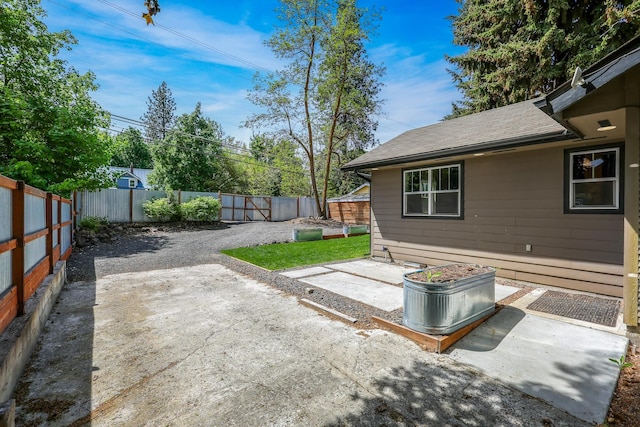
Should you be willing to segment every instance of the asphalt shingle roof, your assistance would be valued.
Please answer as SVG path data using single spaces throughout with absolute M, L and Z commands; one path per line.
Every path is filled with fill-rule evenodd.
M 450 156 L 483 151 L 489 149 L 498 149 L 576 137 L 534 105 L 538 98 L 442 122 L 408 131 L 377 147 L 343 166 L 342 169 L 349 170 L 361 169 Z

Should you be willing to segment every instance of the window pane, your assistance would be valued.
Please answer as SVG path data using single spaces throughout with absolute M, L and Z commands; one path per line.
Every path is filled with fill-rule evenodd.
M 573 206 L 598 207 L 615 207 L 615 189 L 614 182 L 610 181 L 605 181 L 602 182 L 574 183 L 574 197 Z
M 444 168 L 446 169 L 441 169 L 441 179 L 440 186 L 439 190 L 448 190 L 450 189 L 449 180 L 449 172 L 450 168 Z
M 459 214 L 458 203 L 458 192 L 452 193 L 440 193 L 433 196 L 433 214 Z
M 440 169 L 436 169 L 432 171 L 432 181 L 431 190 L 436 191 L 440 189 L 441 183 L 441 177 L 440 175 L 441 171 Z
M 459 167 L 453 167 L 451 168 L 450 169 L 450 189 L 453 190 L 458 190 L 459 188 Z
M 615 151 L 608 151 L 610 152 L 594 153 L 592 162 L 593 176 L 596 178 L 611 178 L 616 177 L 616 155 Z
M 420 172 L 420 178 L 421 182 L 419 191 L 428 191 L 429 179 L 429 170 L 425 170 Z
M 411 195 L 406 195 L 406 214 L 428 214 L 428 196 L 423 194 L 415 194 Z
M 572 168 L 572 176 L 574 180 L 591 178 L 591 173 L 590 169 L 585 166 L 591 163 L 591 155 L 579 154 L 581 155 L 573 155 Z
M 419 177 L 418 172 L 405 172 L 405 190 L 406 192 L 410 192 L 419 191 L 418 189 L 419 181 Z

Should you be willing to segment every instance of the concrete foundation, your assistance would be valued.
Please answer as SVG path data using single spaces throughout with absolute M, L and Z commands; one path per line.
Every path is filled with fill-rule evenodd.
M 0 402 L 5 402 L 0 405 L 3 410 L 12 396 L 15 387 L 27 363 L 58 296 L 66 279 L 66 262 L 62 261 L 57 263 L 53 273 L 48 276 L 38 289 L 27 309 L 27 313 L 21 318 L 14 319 L 14 323 L 21 323 L 21 327 L 16 331 L 9 327 L 5 333 L 12 333 L 15 337 L 5 351 L 0 354 L 1 359 L 0 372 Z M 4 411 L 0 415 L 0 426 L 13 425 L 4 419 Z M 15 409 L 15 402 L 12 407 Z

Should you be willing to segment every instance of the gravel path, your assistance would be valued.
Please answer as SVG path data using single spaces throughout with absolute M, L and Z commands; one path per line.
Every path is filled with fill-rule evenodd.
M 402 316 L 402 309 L 389 313 L 336 294 L 260 268 L 221 254 L 219 250 L 241 247 L 290 241 L 294 228 L 323 228 L 324 234 L 338 234 L 342 232 L 342 225 L 333 221 L 305 220 L 296 220 L 284 222 L 259 222 L 224 224 L 186 229 L 162 226 L 125 227 L 116 234 L 113 241 L 75 249 L 67 264 L 68 282 L 93 280 L 117 273 L 138 272 L 215 263 L 224 265 L 240 273 L 277 288 L 288 294 L 308 299 L 358 319 L 354 326 L 364 329 L 376 328 L 370 317 L 376 315 L 400 323 Z

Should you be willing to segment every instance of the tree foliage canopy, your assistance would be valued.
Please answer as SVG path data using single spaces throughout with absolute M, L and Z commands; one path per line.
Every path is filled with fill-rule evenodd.
M 175 126 L 169 131 L 166 137 L 153 143 L 151 147 L 154 160 L 154 170 L 150 176 L 150 183 L 165 189 L 192 191 L 218 191 L 229 192 L 235 190 L 238 182 L 242 181 L 236 166 L 226 155 L 223 145 L 228 139 L 224 134 L 221 127 L 218 123 L 202 114 L 200 102 L 192 113 L 179 116 L 176 120 Z
M 595 62 L 636 35 L 640 33 L 640 0 L 549 0 L 545 1 L 527 0 L 458 0 L 460 6 L 458 15 L 451 18 L 455 43 L 469 48 L 464 54 L 446 58 L 456 68 L 449 70 L 455 83 L 464 96 L 462 101 L 453 105 L 453 110 L 449 118 L 481 111 L 525 100 L 551 91 L 570 78 L 577 66 L 583 67 Z
M 80 74 L 57 56 L 62 49 L 70 49 L 76 41 L 68 31 L 50 33 L 42 20 L 45 14 L 38 0 L 6 0 L 0 7 L 0 173 L 43 189 L 66 193 L 79 188 L 91 189 L 105 185 L 108 176 L 100 171 L 100 167 L 109 163 L 110 147 L 99 135 L 98 128 L 107 126 L 108 120 L 106 114 L 91 98 L 89 93 L 97 89 L 92 73 Z
M 309 174 L 305 169 L 302 161 L 297 154 L 298 145 L 294 142 L 289 140 L 277 140 L 266 135 L 254 135 L 250 142 L 251 161 L 244 160 L 245 168 L 244 173 L 247 179 L 249 193 L 255 195 L 291 197 L 309 195 Z
M 148 169 L 153 168 L 153 161 L 149 147 L 144 140 L 141 131 L 133 127 L 129 127 L 114 137 L 113 152 L 110 163 L 111 166 L 126 167 L 144 168 Z
M 294 142 L 305 155 L 313 194 L 320 214 L 324 216 L 330 173 L 340 147 L 365 148 L 375 143 L 373 134 L 377 125 L 375 117 L 379 113 L 381 102 L 378 98 L 381 86 L 378 80 L 384 70 L 368 59 L 365 46 L 374 27 L 373 22 L 377 17 L 357 5 L 356 0 L 282 0 L 278 15 L 282 25 L 267 43 L 277 57 L 289 61 L 284 69 L 268 75 L 257 75 L 255 86 L 248 98 L 266 111 L 247 119 L 247 126 L 262 128 L 278 139 Z M 319 156 L 324 157 L 322 164 L 317 163 Z

